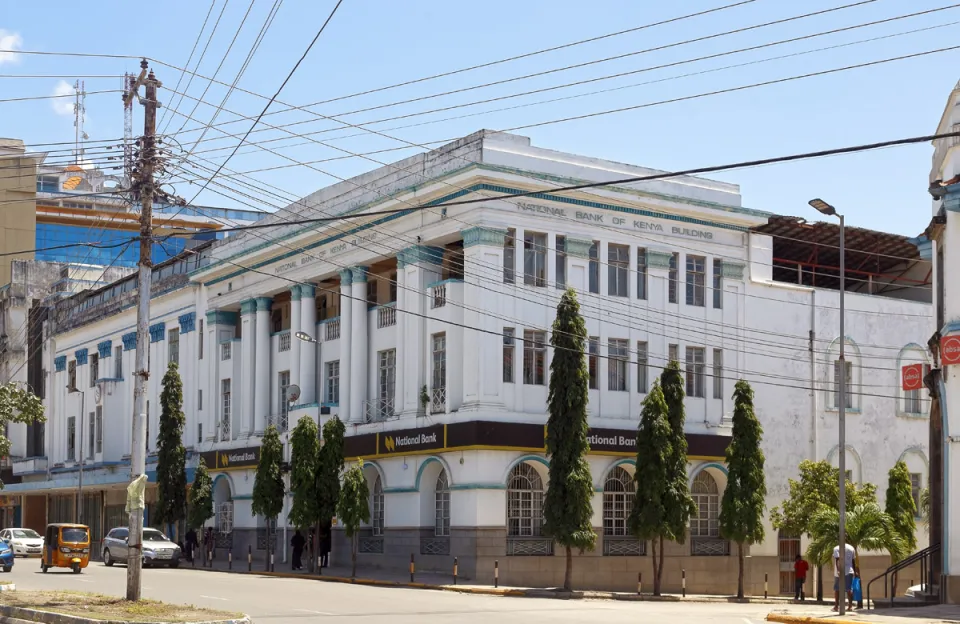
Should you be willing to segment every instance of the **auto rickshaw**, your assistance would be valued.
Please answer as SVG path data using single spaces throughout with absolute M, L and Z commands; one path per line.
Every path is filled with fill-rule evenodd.
M 58 523 L 48 525 L 45 532 L 44 546 L 41 558 L 41 569 L 45 574 L 51 567 L 63 567 L 70 568 L 75 574 L 79 574 L 83 568 L 88 567 L 90 552 L 90 529 L 87 525 Z

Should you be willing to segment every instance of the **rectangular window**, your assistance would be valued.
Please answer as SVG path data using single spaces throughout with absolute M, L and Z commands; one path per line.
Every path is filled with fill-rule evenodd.
M 168 332 L 167 343 L 168 341 L 168 364 L 173 363 L 179 364 L 179 348 L 180 344 L 179 335 L 179 329 L 170 329 Z
M 99 379 L 99 355 L 95 353 L 96 354 L 90 354 L 89 359 L 90 364 L 89 373 L 90 371 L 89 387 L 93 388 L 96 384 L 97 379 Z
M 668 302 L 675 305 L 678 301 L 677 294 L 678 270 L 679 253 L 673 252 L 671 256 L 668 273 Z
M 68 382 L 67 387 L 74 390 L 77 386 L 77 367 L 76 360 L 71 360 L 68 364 Z
M 503 282 L 512 284 L 515 283 L 515 257 L 516 235 L 516 230 L 510 227 L 507 231 L 504 241 L 503 264 Z
M 637 248 L 637 298 L 645 301 L 648 297 L 648 281 L 647 258 L 647 253 L 645 248 Z
M 381 408 L 381 412 L 386 411 L 388 416 L 393 414 L 393 407 L 396 385 L 396 349 L 391 349 L 379 352 L 379 365 L 378 394 Z M 389 406 L 389 410 L 384 409 Z
M 326 363 L 326 393 L 325 402 L 334 405 L 339 405 L 340 373 L 340 362 L 338 360 Z
M 288 401 L 287 392 L 290 385 L 290 371 L 280 371 L 278 375 L 279 410 L 278 427 L 281 431 L 285 431 L 289 412 L 290 402 Z
M 648 393 L 648 343 L 644 341 L 637 342 L 637 349 L 638 361 L 637 365 L 638 371 L 638 379 L 637 384 L 639 393 Z
M 508 383 L 514 383 L 515 355 L 515 328 L 504 328 L 502 341 L 503 345 L 503 382 Z
M 198 359 L 202 360 L 204 356 L 204 323 L 203 319 L 199 319 L 198 345 Z
M 434 334 L 432 340 L 432 359 L 433 365 L 432 388 L 435 390 L 446 387 L 446 340 L 445 333 Z
M 524 284 L 532 286 L 541 287 L 546 286 L 546 235 L 532 232 L 524 232 Z
M 845 360 L 845 408 L 853 408 L 852 393 L 853 386 L 852 381 L 852 363 Z M 840 360 L 834 361 L 834 370 L 833 399 L 832 403 L 834 408 L 839 408 L 840 404 L 840 379 L 841 375 Z
M 95 449 L 95 453 L 99 454 L 103 452 L 103 434 L 102 411 L 102 407 L 97 405 L 95 415 L 95 426 L 96 432 Z
M 600 350 L 599 343 L 599 337 L 588 337 L 588 362 L 589 388 L 594 390 L 599 389 L 599 354 Z
M 87 430 L 88 428 L 87 450 L 86 459 L 93 459 L 95 451 L 96 429 L 95 412 L 90 412 L 88 415 L 88 423 Z
M 197 405 L 197 409 L 198 411 L 202 411 L 203 407 L 203 391 L 202 389 L 198 389 Z
M 566 288 L 566 245 L 564 236 L 556 236 L 556 254 L 555 259 L 556 267 L 556 288 L 562 290 Z
M 202 422 L 201 422 L 197 424 L 197 444 L 201 444 L 203 441 L 203 426 Z
M 713 349 L 713 399 L 723 399 L 723 353 L 722 349 Z
M 378 279 L 372 275 L 369 275 L 366 287 L 366 298 L 368 306 L 376 306 L 378 302 Z
M 705 304 L 705 257 L 688 255 L 686 257 L 686 305 L 703 307 Z
M 232 342 L 228 341 L 220 344 L 221 350 L 221 361 L 226 361 L 231 359 L 232 355 Z
M 716 309 L 722 309 L 723 285 L 722 280 L 723 260 L 714 257 L 713 262 L 713 307 Z
M 396 302 L 398 299 L 398 275 L 397 271 L 393 271 L 389 277 L 389 302 Z
M 530 330 L 524 330 L 524 359 L 523 366 L 524 384 L 531 385 L 545 385 L 546 332 Z
M 220 436 L 221 440 L 230 440 L 231 409 L 232 405 L 231 398 L 231 379 L 225 379 L 221 381 L 221 394 L 222 400 L 221 409 Z
M 686 347 L 686 392 L 687 396 L 698 398 L 705 398 L 705 357 L 704 348 L 698 347 Z
M 625 245 L 610 244 L 608 247 L 608 294 L 611 296 L 628 297 L 629 254 L 629 247 Z
M 599 242 L 594 240 L 589 250 L 589 292 L 599 294 L 600 290 L 599 283 L 599 274 L 600 269 L 599 260 Z
M 920 499 L 922 488 L 922 475 L 919 473 L 910 473 L 911 489 L 911 493 L 916 509 L 916 517 L 921 517 L 921 510 Z
M 114 376 L 117 379 L 122 379 L 123 375 L 123 364 L 122 360 L 123 356 L 123 346 L 117 346 L 114 350 L 114 365 L 115 369 Z
M 629 362 L 629 352 L 628 341 L 625 339 L 614 339 L 612 338 L 608 340 L 608 389 L 611 391 L 627 391 L 627 370 Z
M 70 416 L 67 420 L 67 461 L 72 462 L 76 461 L 76 416 Z
M 668 364 L 675 361 L 679 363 L 679 346 L 676 344 L 669 344 L 668 347 Z

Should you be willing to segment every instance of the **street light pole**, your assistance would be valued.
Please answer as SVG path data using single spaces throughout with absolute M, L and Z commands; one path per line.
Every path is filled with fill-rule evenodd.
M 845 358 L 845 316 L 844 312 L 845 282 L 845 227 L 844 216 L 838 213 L 834 207 L 821 199 L 812 199 L 809 204 L 823 214 L 838 217 L 840 226 L 839 239 L 839 331 L 840 335 L 839 352 L 838 424 L 839 450 L 838 466 L 839 470 L 839 538 L 838 550 L 839 558 L 836 565 L 840 568 L 838 572 L 838 612 L 842 617 L 846 610 L 846 592 L 851 589 L 846 587 L 846 533 L 845 529 L 846 505 L 845 418 L 847 395 L 847 374 Z
M 75 520 L 77 524 L 82 524 L 82 500 L 83 478 L 84 456 L 84 423 L 85 401 L 85 393 L 74 387 L 68 386 L 67 390 L 69 394 L 75 394 L 79 393 L 81 398 L 81 407 L 79 421 L 79 429 L 76 434 L 76 446 L 79 456 L 78 488 L 75 506 Z

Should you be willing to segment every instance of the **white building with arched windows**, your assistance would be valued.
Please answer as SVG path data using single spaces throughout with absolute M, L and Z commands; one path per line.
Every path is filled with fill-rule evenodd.
M 178 361 L 184 382 L 185 442 L 191 473 L 201 455 L 213 474 L 219 547 L 261 554 L 272 532 L 250 509 L 261 434 L 272 423 L 286 436 L 300 418 L 344 420 L 348 461 L 363 459 L 372 517 L 359 538 L 360 566 L 406 569 L 413 553 L 419 569 L 451 570 L 456 556 L 462 577 L 491 583 L 496 560 L 504 585 L 555 586 L 563 577 L 562 553 L 543 532 L 543 496 L 550 487 L 544 441 L 555 307 L 564 288 L 576 288 L 588 331 L 589 414 L 596 550 L 577 555 L 574 584 L 580 588 L 635 589 L 637 572 L 651 573 L 647 547 L 625 528 L 634 495 L 636 432 L 642 400 L 669 358 L 680 361 L 685 377 L 690 489 L 699 506 L 684 544 L 666 545 L 665 590 L 676 590 L 685 569 L 689 592 L 732 592 L 737 562 L 717 528 L 736 379 L 750 380 L 764 434 L 769 508 L 782 501 L 803 459 L 838 461 L 838 228 L 743 207 L 738 186 L 534 147 L 526 137 L 484 131 L 324 189 L 261 222 L 279 226 L 239 234 L 156 266 L 151 304 L 148 472 L 155 480 L 160 381 L 167 362 Z M 79 460 L 85 458 L 84 490 L 103 530 L 117 521 L 129 464 L 135 310 L 132 277 L 51 308 L 38 361 L 46 373 L 45 455 L 16 459 L 5 492 L 32 522 L 69 519 Z M 882 500 L 889 468 L 903 457 L 921 490 L 927 480 L 928 398 L 901 390 L 901 365 L 928 362 L 930 265 L 924 242 L 858 228 L 847 228 L 847 464 L 855 481 L 876 483 Z M 791 588 L 792 555 L 801 543 L 768 527 L 766 541 L 751 547 L 747 578 L 750 591 L 761 591 L 764 574 L 770 574 L 772 591 Z M 349 561 L 345 538 L 335 526 L 333 563 Z M 887 567 L 883 556 L 865 559 L 865 573 Z M 282 550 L 288 525 L 284 512 L 275 531 Z M 288 221 L 333 216 L 339 220 L 292 225 Z M 780 212 L 799 212 L 801 205 L 770 207 Z

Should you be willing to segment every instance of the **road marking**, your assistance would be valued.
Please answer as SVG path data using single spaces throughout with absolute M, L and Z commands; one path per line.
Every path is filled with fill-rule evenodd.
M 213 599 L 216 600 L 226 601 L 229 599 L 225 598 L 217 597 L 205 595 L 200 595 L 201 598 Z
M 291 609 L 294 611 L 322 615 L 332 616 L 337 614 L 327 612 L 304 609 Z
M 753 624 L 751 620 L 747 618 L 743 618 L 743 621 L 747 624 Z

